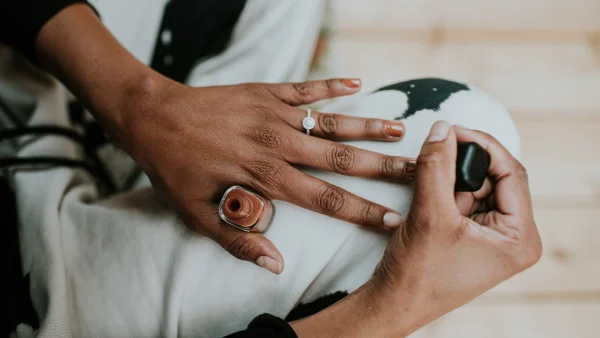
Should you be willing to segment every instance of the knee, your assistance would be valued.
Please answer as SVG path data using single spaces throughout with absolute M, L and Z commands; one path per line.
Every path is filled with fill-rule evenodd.
M 459 124 L 470 128 L 484 131 L 494 136 L 518 159 L 520 155 L 520 141 L 516 127 L 510 115 L 503 105 L 499 103 L 482 90 L 472 85 L 436 78 L 423 78 L 401 82 L 380 88 L 376 92 L 391 90 L 399 91 L 406 95 L 406 109 L 398 119 L 405 120 L 407 124 L 413 120 L 431 120 L 431 124 L 437 120 L 445 120 L 453 124 Z

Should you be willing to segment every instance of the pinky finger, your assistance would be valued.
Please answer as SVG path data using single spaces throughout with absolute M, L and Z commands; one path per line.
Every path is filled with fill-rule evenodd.
M 282 255 L 272 242 L 261 234 L 257 233 L 244 232 L 226 223 L 219 218 L 217 206 L 207 202 L 198 213 L 199 217 L 194 218 L 193 222 L 186 222 L 192 231 L 206 235 L 218 243 L 223 248 L 233 256 L 241 260 L 248 261 L 253 263 L 275 274 L 279 274 L 283 271 L 284 265 L 284 261 Z

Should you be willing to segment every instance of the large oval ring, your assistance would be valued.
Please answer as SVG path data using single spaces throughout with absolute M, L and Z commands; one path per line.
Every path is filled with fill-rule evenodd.
M 259 195 L 239 186 L 231 186 L 224 194 L 219 204 L 218 210 L 220 218 L 230 225 L 238 229 L 248 232 L 263 232 L 269 226 L 273 213 L 273 207 L 271 201 Z

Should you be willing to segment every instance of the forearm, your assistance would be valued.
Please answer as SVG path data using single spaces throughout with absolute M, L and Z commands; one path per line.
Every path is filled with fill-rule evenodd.
M 139 61 L 124 48 L 103 25 L 91 8 L 82 4 L 75 4 L 64 9 L 43 26 L 38 36 L 36 47 L 38 60 L 43 67 L 62 81 L 95 116 L 109 133 L 119 142 L 126 129 L 126 119 L 131 103 L 146 100 L 156 89 L 157 82 L 169 81 Z
M 290 323 L 300 338 L 309 337 L 405 337 L 427 323 L 426 317 L 422 315 L 423 304 L 416 304 L 408 292 L 403 295 L 396 295 L 395 299 L 384 299 L 380 289 L 371 280 L 360 288 L 339 302 L 312 316 Z

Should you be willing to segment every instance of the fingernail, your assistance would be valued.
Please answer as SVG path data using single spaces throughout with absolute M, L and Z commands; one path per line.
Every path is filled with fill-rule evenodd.
M 407 177 L 412 178 L 414 178 L 416 174 L 416 167 L 417 169 L 416 161 L 414 160 L 410 160 L 404 164 L 404 173 Z
M 396 138 L 401 137 L 402 137 L 405 131 L 403 122 L 390 121 L 385 122 L 385 132 L 388 136 Z
M 470 130 L 470 128 L 460 125 L 456 124 L 454 126 L 457 128 L 466 130 Z
M 344 79 L 343 82 L 346 87 L 354 89 L 359 88 L 361 85 L 361 80 L 359 79 Z
M 266 256 L 262 256 L 257 259 L 256 263 L 261 267 L 275 274 L 280 274 L 281 272 L 281 263 L 280 263 L 276 260 L 270 257 Z
M 427 139 L 427 142 L 436 142 L 444 140 L 447 136 L 449 131 L 450 125 L 448 122 L 444 121 L 438 121 L 433 124 L 430 133 Z
M 383 220 L 385 227 L 392 229 L 398 228 L 401 225 L 402 221 L 402 216 L 396 213 L 391 212 L 387 212 L 384 216 Z

